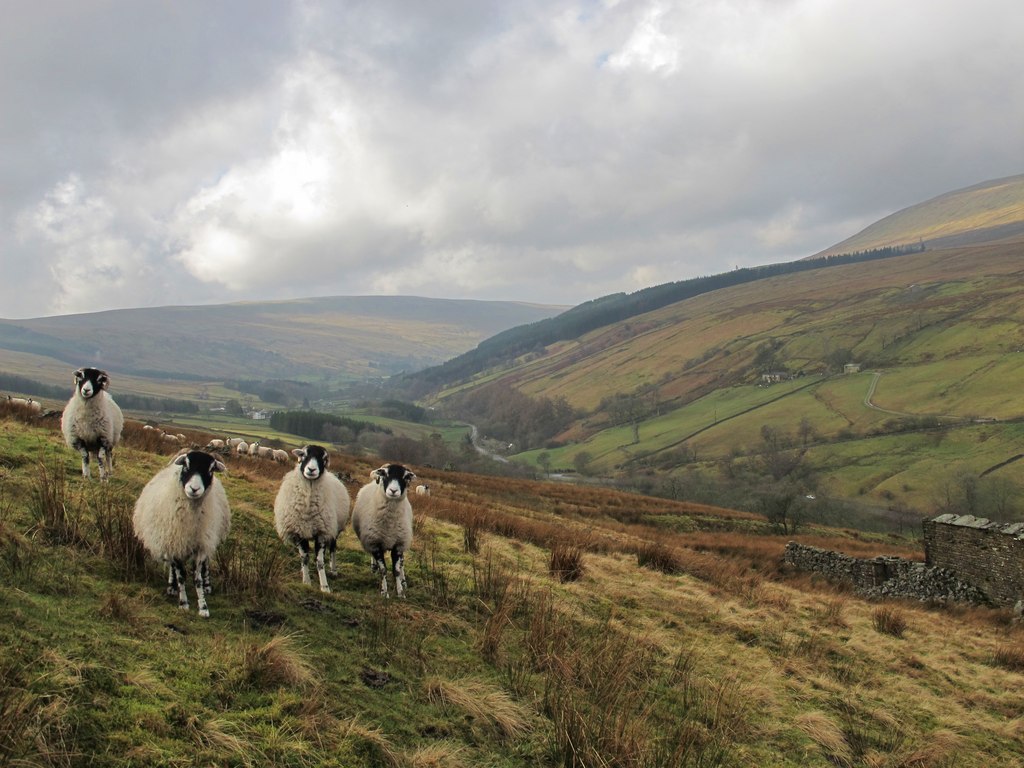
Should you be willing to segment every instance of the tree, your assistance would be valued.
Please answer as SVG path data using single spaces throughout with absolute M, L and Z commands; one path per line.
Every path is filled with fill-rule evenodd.
M 576 453 L 573 459 L 574 467 L 580 475 L 587 475 L 588 466 L 592 459 L 592 454 L 585 450 Z
M 550 475 L 551 461 L 550 454 L 546 451 L 541 451 L 537 457 L 537 462 L 546 475 Z

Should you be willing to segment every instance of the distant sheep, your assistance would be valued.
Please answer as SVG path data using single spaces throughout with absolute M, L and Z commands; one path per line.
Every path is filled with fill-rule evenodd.
M 272 459 L 273 455 L 273 449 L 269 447 L 265 446 L 258 446 L 257 451 L 257 456 L 262 459 Z
M 238 455 L 248 455 L 250 446 L 243 439 L 235 445 L 235 450 Z
M 245 441 L 241 438 L 229 438 L 225 440 L 226 446 L 232 451 L 236 450 L 238 445 Z
M 291 461 L 291 457 L 287 451 L 282 449 L 272 449 L 272 456 L 273 460 L 282 463 L 286 464 Z
M 113 470 L 113 452 L 116 445 L 120 442 L 124 421 L 121 409 L 107 392 L 109 377 L 106 372 L 95 368 L 87 367 L 74 371 L 75 391 L 64 408 L 61 420 L 61 429 L 67 445 L 80 453 L 82 460 L 82 476 L 91 477 L 89 464 L 91 454 L 96 455 L 101 481 L 105 481 Z
M 275 527 L 281 540 L 296 546 L 300 554 L 303 584 L 311 584 L 309 569 L 310 542 L 312 542 L 321 591 L 330 592 L 325 569 L 325 553 L 330 552 L 330 574 L 335 575 L 335 555 L 337 538 L 349 521 L 350 501 L 348 491 L 340 480 L 328 470 L 329 458 L 327 450 L 317 445 L 308 445 L 291 452 L 298 460 L 298 465 L 284 476 L 274 503 Z
M 248 453 L 250 456 L 254 457 L 258 456 L 259 447 L 260 441 L 257 440 L 249 444 Z
M 430 489 L 429 485 L 422 484 L 415 487 L 415 494 L 423 496 L 430 496 Z
M 385 597 L 389 597 L 385 552 L 390 551 L 396 591 L 399 597 L 405 596 L 406 580 L 404 565 L 404 555 L 411 545 L 413 532 L 413 515 L 407 492 L 409 484 L 415 478 L 415 474 L 401 465 L 389 463 L 371 472 L 371 481 L 362 487 L 357 495 L 352 514 L 353 529 L 364 550 L 371 555 L 371 571 L 381 573 L 380 594 Z
M 185 585 L 186 565 L 192 559 L 198 612 L 201 617 L 210 617 L 205 595 L 210 592 L 209 561 L 230 530 L 230 509 L 225 489 L 213 473 L 226 471 L 225 465 L 213 456 L 202 451 L 189 451 L 178 456 L 151 479 L 143 489 L 134 507 L 133 524 L 136 535 L 150 554 L 168 565 L 168 595 L 178 594 L 179 609 L 189 610 L 189 603 Z
M 226 450 L 226 444 L 225 440 L 216 438 L 210 440 L 203 450 L 209 452 L 213 451 L 222 452 Z

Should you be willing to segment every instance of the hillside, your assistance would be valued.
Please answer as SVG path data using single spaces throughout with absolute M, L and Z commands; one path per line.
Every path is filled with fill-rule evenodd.
M 107 486 L 77 476 L 77 457 L 62 445 L 53 424 L 27 426 L 0 409 L 0 645 L 0 764 L 54 766 L 278 765 L 301 766 L 635 766 L 639 768 L 850 765 L 982 768 L 1017 767 L 1024 728 L 1024 636 L 1005 611 L 869 602 L 819 580 L 788 572 L 780 561 L 785 542 L 758 516 L 565 484 L 501 480 L 413 467 L 434 493 L 416 500 L 416 539 L 408 559 L 409 597 L 383 601 L 350 531 L 339 542 L 339 572 L 328 595 L 301 584 L 295 554 L 275 537 L 271 502 L 285 467 L 230 456 L 224 482 L 233 510 L 232 533 L 215 560 L 209 620 L 182 611 L 164 594 L 165 574 L 157 564 L 141 560 L 127 520 L 144 482 L 168 459 L 137 422 L 129 422 L 115 477 Z M 919 554 L 903 541 L 810 526 L 796 539 L 862 556 Z M 331 467 L 364 478 L 372 464 L 335 454 Z
M 889 215 L 849 238 L 815 255 L 819 257 L 904 245 L 922 244 L 927 248 L 952 247 L 990 242 L 1024 236 L 1024 174 L 988 181 L 963 189 L 947 193 Z
M 651 470 L 683 476 L 692 468 L 715 474 L 736 457 L 764 455 L 766 427 L 817 476 L 817 490 L 845 499 L 860 499 L 880 507 L 928 511 L 955 470 L 980 474 L 1001 464 L 993 475 L 1018 487 L 1024 482 L 1020 462 L 1006 462 L 1020 453 L 1018 420 L 1024 415 L 1024 395 L 1012 383 L 1019 379 L 1024 345 L 1024 242 L 933 251 L 788 275 L 715 291 L 586 334 L 520 358 L 515 366 L 500 368 L 437 393 L 435 402 L 479 420 L 487 415 L 472 404 L 489 390 L 508 386 L 533 398 L 562 399 L 577 410 L 576 420 L 545 450 L 552 467 L 572 468 L 584 453 L 589 473 L 627 478 Z M 787 380 L 763 387 L 761 376 L 771 370 Z M 844 362 L 857 362 L 864 373 L 844 377 Z M 534 450 L 518 457 L 535 463 L 539 452 Z
M 42 382 L 66 384 L 69 370 L 90 364 L 105 368 L 118 375 L 144 378 L 165 377 L 186 381 L 238 379 L 317 379 L 338 382 L 380 377 L 437 364 L 474 347 L 478 342 L 503 330 L 555 315 L 566 308 L 514 302 L 496 302 L 385 296 L 354 296 L 203 306 L 184 306 L 121 310 L 20 320 L 0 320 L 0 370 L 18 372 L 27 367 L 36 370 Z

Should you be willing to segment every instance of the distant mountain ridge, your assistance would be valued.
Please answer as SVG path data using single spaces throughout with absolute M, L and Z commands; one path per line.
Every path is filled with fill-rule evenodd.
M 561 313 L 566 307 L 505 301 L 451 300 L 401 296 L 339 296 L 278 301 L 130 309 L 16 320 L 0 320 L 0 369 L 4 369 L 4 351 L 60 361 L 63 368 L 90 364 L 143 377 L 166 376 L 179 379 L 276 378 L 326 377 L 337 380 L 383 377 L 444 362 L 500 331 Z

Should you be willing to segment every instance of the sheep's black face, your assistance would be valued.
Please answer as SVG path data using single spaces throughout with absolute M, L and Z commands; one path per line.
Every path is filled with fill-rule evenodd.
M 320 477 L 326 471 L 329 464 L 329 458 L 327 450 L 320 446 L 316 445 L 308 445 L 301 449 L 295 449 L 292 453 L 299 458 L 299 465 L 300 471 L 305 478 L 312 481 Z
M 83 399 L 89 399 L 102 390 L 107 389 L 109 382 L 109 378 L 107 372 L 94 368 L 89 367 L 79 369 L 74 372 L 74 377 L 76 390 Z
M 214 472 L 226 470 L 225 465 L 212 456 L 202 451 L 191 451 L 176 458 L 173 463 L 181 467 L 179 477 L 185 496 L 192 500 L 197 500 L 203 497 L 207 491 L 213 484 Z
M 387 464 L 374 471 L 375 481 L 382 485 L 385 496 L 390 500 L 400 499 L 406 492 L 409 484 L 415 478 L 415 474 L 401 465 L 397 464 Z

